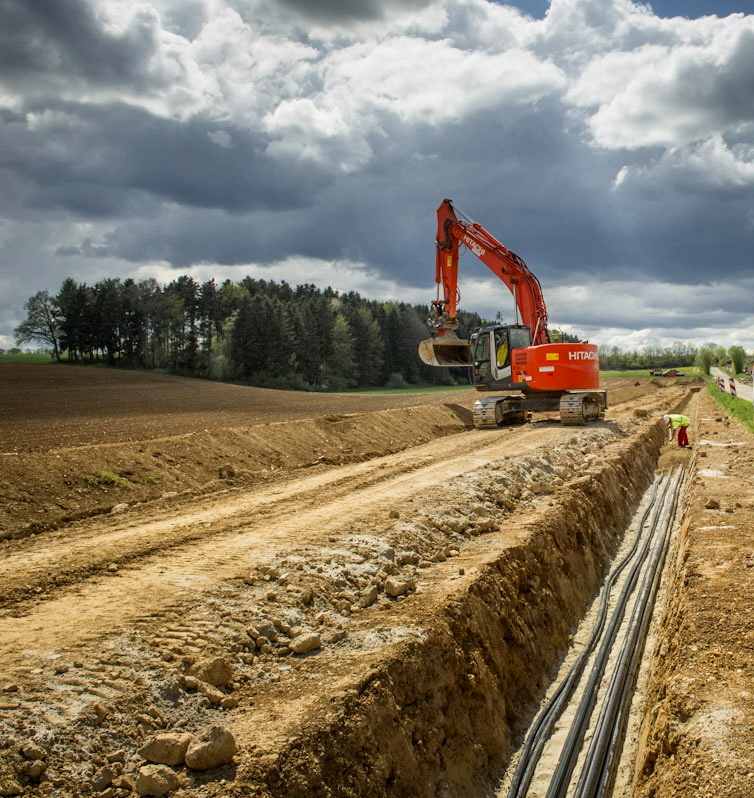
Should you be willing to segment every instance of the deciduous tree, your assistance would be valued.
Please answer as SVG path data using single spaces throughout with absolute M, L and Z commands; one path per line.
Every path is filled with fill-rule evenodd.
M 51 296 L 48 291 L 39 291 L 27 300 L 24 307 L 27 312 L 27 318 L 14 330 L 16 342 L 19 346 L 32 341 L 41 341 L 51 346 L 56 360 L 60 361 L 60 323 L 61 319 L 60 310 L 55 297 Z

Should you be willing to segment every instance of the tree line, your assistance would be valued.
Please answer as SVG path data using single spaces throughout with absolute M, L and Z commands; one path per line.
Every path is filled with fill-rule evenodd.
M 672 346 L 663 348 L 647 346 L 640 351 L 622 351 L 616 346 L 599 348 L 600 369 L 608 370 L 656 369 L 697 366 L 703 374 L 709 374 L 713 365 L 723 368 L 729 366 L 734 374 L 750 370 L 752 359 L 741 346 L 736 345 L 726 348 L 715 343 L 707 343 L 700 347 L 694 347 L 690 343 L 676 342 Z
M 417 354 L 419 341 L 429 336 L 426 320 L 430 311 L 428 306 L 367 300 L 355 292 L 342 293 L 308 284 L 295 286 L 247 277 L 239 282 L 209 280 L 201 284 L 185 275 L 163 286 L 155 280 L 105 279 L 91 286 L 66 278 L 55 296 L 42 290 L 25 302 L 26 318 L 15 330 L 17 344 L 41 340 L 56 359 L 90 363 L 101 360 L 113 366 L 160 370 L 176 374 L 269 387 L 315 390 L 340 390 L 373 386 L 401 387 L 406 384 L 453 384 L 467 382 L 465 369 L 440 369 L 423 364 Z M 460 312 L 461 335 L 485 322 L 475 313 Z
M 25 303 L 27 317 L 15 330 L 17 344 L 41 340 L 55 358 L 76 362 L 104 361 L 113 366 L 158 370 L 183 375 L 271 387 L 313 390 L 341 390 L 374 386 L 401 387 L 408 384 L 466 384 L 467 370 L 437 368 L 423 364 L 417 354 L 418 342 L 427 337 L 428 306 L 363 299 L 357 292 L 340 293 L 330 288 L 322 290 L 310 284 L 295 286 L 247 277 L 239 282 L 209 280 L 201 284 L 185 274 L 163 286 L 155 280 L 105 279 L 91 286 L 67 277 L 56 295 L 40 290 Z M 599 348 L 600 368 L 614 370 L 649 369 L 696 365 L 706 374 L 712 365 L 731 365 L 734 374 L 745 370 L 750 360 L 741 346 L 726 348 L 710 343 L 699 348 L 679 342 L 665 348 L 653 347 L 624 352 L 616 346 Z M 460 335 L 489 322 L 473 313 L 459 311 Z M 580 340 L 575 336 L 561 333 L 559 340 Z

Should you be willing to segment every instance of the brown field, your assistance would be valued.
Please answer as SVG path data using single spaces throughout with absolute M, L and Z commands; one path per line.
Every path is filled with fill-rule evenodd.
M 643 723 L 627 757 L 631 778 L 624 796 L 754 796 L 754 513 L 754 440 L 689 379 L 609 382 L 610 406 L 605 423 L 567 429 L 539 414 L 532 424 L 486 432 L 469 429 L 474 393 L 464 389 L 436 394 L 341 396 L 263 390 L 163 376 L 79 367 L 0 365 L 0 666 L 0 795 L 94 796 L 117 798 L 149 793 L 145 743 L 167 733 L 198 735 L 215 725 L 231 732 L 238 748 L 230 763 L 204 770 L 182 763 L 160 766 L 177 798 L 233 796 L 491 796 L 601 575 L 653 471 L 680 465 L 687 471 L 676 541 L 668 563 L 638 704 Z M 658 416 L 677 407 L 693 417 L 691 451 L 664 443 Z M 308 636 L 312 651 L 296 653 Z

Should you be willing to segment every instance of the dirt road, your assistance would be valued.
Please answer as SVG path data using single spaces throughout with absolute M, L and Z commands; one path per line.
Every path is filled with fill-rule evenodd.
M 228 579 L 238 578 L 305 540 L 311 546 L 325 546 L 330 536 L 364 532 L 411 499 L 435 496 L 442 501 L 442 484 L 510 459 L 524 457 L 545 448 L 565 447 L 574 434 L 570 429 L 548 425 L 521 430 L 507 429 L 491 437 L 468 432 L 412 448 L 410 452 L 375 458 L 364 463 L 320 469 L 304 475 L 287 475 L 275 483 L 221 497 L 209 496 L 182 508 L 132 512 L 72 525 L 63 530 L 6 547 L 0 569 L 0 601 L 11 607 L 22 588 L 40 588 L 48 600 L 31 608 L 21 629 L 14 618 L 0 619 L 0 663 L 6 666 L 22 644 L 45 656 L 107 632 L 146 613 L 164 609 Z M 104 573 L 108 576 L 88 580 L 69 595 L 61 586 Z M 582 439 L 602 441 L 605 437 L 590 430 Z M 107 571 L 108 565 L 121 563 L 114 576 Z M 137 606 L 131 599 L 135 594 L 142 597 Z M 512 450 L 510 440 L 515 436 L 516 444 Z M 63 594 L 51 601 L 52 593 Z

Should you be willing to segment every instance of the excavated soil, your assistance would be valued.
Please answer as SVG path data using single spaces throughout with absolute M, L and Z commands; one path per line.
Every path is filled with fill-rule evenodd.
M 672 568 L 673 583 L 646 704 L 636 796 L 690 794 L 718 795 L 753 795 L 751 744 L 752 626 L 747 609 L 751 585 L 751 437 L 721 416 L 690 380 L 640 380 L 608 384 L 611 408 L 604 423 L 568 429 L 539 414 L 530 425 L 481 433 L 469 429 L 473 393 L 355 397 L 297 394 L 85 368 L 7 366 L 0 368 L 0 472 L 2 551 L 0 566 L 0 795 L 127 796 L 156 792 L 143 744 L 169 731 L 196 735 L 215 725 L 233 734 L 238 751 L 210 770 L 178 763 L 156 766 L 173 796 L 488 796 L 532 715 L 654 469 L 677 461 L 689 470 L 683 532 Z M 667 446 L 658 417 L 682 407 L 695 418 L 691 452 Z M 694 707 L 678 698 L 687 685 Z
M 754 438 L 743 426 L 725 417 L 706 391 L 698 395 L 684 521 L 667 579 L 669 599 L 661 620 L 662 638 L 653 662 L 641 745 L 637 757 L 635 798 L 667 798 L 671 796 L 754 797 Z M 680 453 L 671 449 L 660 462 L 670 465 Z

